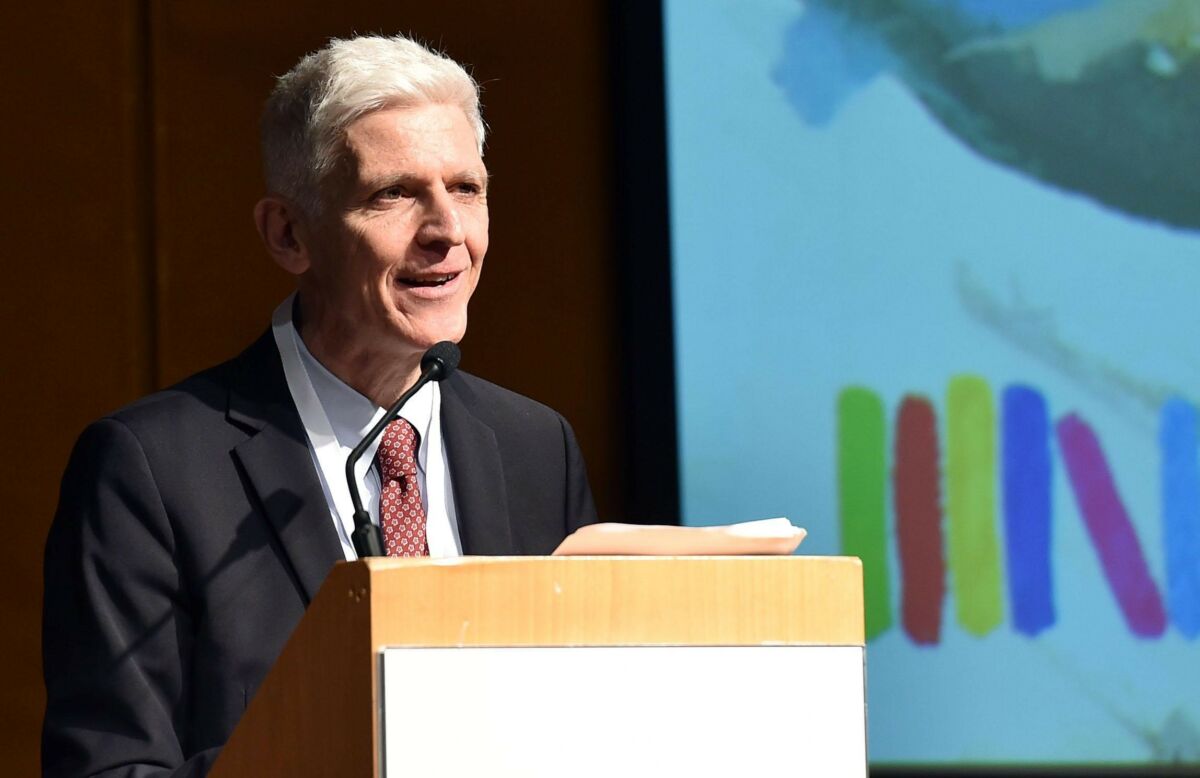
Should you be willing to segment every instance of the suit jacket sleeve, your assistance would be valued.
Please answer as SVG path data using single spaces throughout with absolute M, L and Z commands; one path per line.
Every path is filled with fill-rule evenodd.
M 63 481 L 59 507 L 46 545 L 42 656 L 48 702 L 42 741 L 43 775 L 164 776 L 203 775 L 217 755 L 216 748 L 192 755 L 178 735 L 189 715 L 188 674 L 192 662 L 194 613 L 174 554 L 174 533 L 143 449 L 135 434 L 119 420 L 106 419 L 89 426 L 75 447 Z
M 566 502 L 565 511 L 567 535 L 585 525 L 596 523 L 598 519 L 582 453 L 570 424 L 560 416 L 567 459 Z

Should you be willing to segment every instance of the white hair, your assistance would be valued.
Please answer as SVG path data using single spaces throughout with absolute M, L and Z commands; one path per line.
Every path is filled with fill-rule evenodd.
M 321 185 L 340 158 L 344 133 L 353 120 L 373 111 L 391 107 L 414 107 L 431 104 L 446 104 L 460 106 L 473 128 L 479 150 L 482 155 L 485 133 L 477 83 L 458 63 L 406 37 L 365 36 L 346 39 L 333 39 L 323 48 L 306 56 L 280 78 L 265 105 L 261 123 L 261 143 L 266 185 L 270 191 L 289 197 L 313 216 L 322 210 Z

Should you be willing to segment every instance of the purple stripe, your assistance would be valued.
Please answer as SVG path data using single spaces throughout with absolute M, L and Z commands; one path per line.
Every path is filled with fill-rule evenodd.
M 1056 427 L 1058 440 L 1074 495 L 1110 586 L 1130 630 L 1139 637 L 1158 637 L 1164 633 L 1166 617 L 1160 593 L 1150 575 L 1144 555 L 1128 514 L 1121 500 L 1104 454 L 1092 428 L 1077 415 L 1071 414 L 1061 418 Z

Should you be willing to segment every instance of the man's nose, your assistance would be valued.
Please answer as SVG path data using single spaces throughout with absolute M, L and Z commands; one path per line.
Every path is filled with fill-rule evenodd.
M 458 206 L 448 191 L 430 192 L 425 206 L 422 223 L 417 235 L 418 242 L 424 245 L 444 244 L 449 245 L 458 245 L 464 242 L 465 237 Z

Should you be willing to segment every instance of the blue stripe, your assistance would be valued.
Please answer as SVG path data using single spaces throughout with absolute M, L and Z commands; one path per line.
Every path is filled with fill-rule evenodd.
M 1034 636 L 1055 623 L 1056 618 L 1053 600 L 1051 556 L 1051 458 L 1049 421 L 1045 399 L 1036 389 L 1023 386 L 1010 386 L 1004 390 L 1002 403 L 1003 491 L 1008 580 L 1014 629 L 1023 635 Z
M 1196 409 L 1182 398 L 1171 398 L 1162 407 L 1160 421 L 1160 442 L 1162 458 L 1162 496 L 1164 531 L 1163 535 L 1167 564 L 1167 602 L 1172 622 L 1187 639 L 1200 635 L 1200 464 Z

